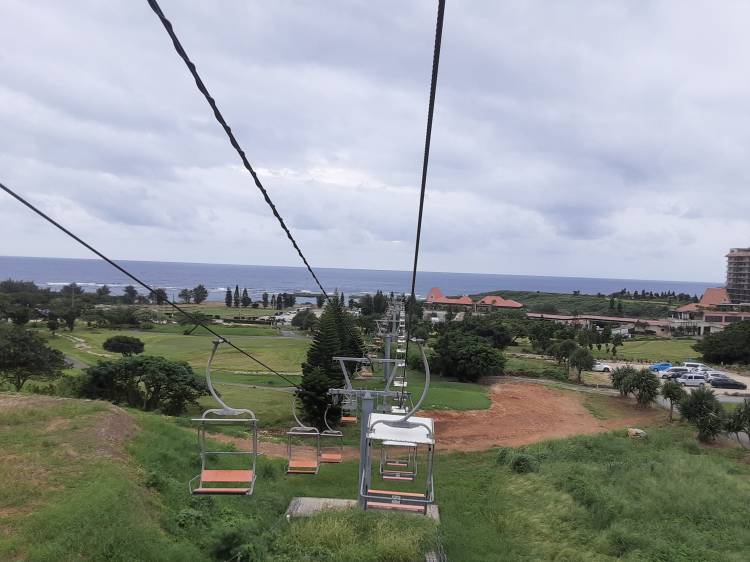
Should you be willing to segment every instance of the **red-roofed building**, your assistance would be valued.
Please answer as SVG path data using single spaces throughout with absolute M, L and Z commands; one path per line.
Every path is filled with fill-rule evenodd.
M 523 308 L 524 304 L 498 296 L 486 296 L 475 302 L 472 298 L 467 295 L 456 297 L 446 297 L 439 288 L 432 288 L 425 299 L 426 308 L 432 311 L 439 310 L 452 310 L 455 312 L 463 312 L 468 311 L 482 313 L 500 309 L 518 309 Z
M 720 331 L 730 323 L 746 320 L 750 320 L 750 308 L 732 303 L 727 288 L 708 288 L 698 303 L 690 303 L 677 308 L 673 312 L 670 321 L 673 333 L 682 334 L 703 335 L 713 332 Z

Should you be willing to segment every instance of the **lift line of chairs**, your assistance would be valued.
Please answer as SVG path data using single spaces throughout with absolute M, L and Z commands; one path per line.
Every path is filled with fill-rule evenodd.
M 429 366 L 420 341 L 418 343 L 425 369 L 425 384 L 422 395 L 416 405 L 412 403 L 410 393 L 406 392 L 405 367 L 405 339 L 403 335 L 403 323 L 399 323 L 395 366 L 386 384 L 386 390 L 398 390 L 400 398 L 396 405 L 385 399 L 370 416 L 367 432 L 366 458 L 361 459 L 362 470 L 359 495 L 366 509 L 391 509 L 426 513 L 427 506 L 434 502 L 433 476 L 434 428 L 432 419 L 414 416 L 428 392 L 430 379 Z M 189 483 L 190 492 L 195 495 L 252 495 L 256 480 L 256 462 L 258 453 L 257 418 L 251 410 L 233 408 L 225 403 L 216 392 L 211 381 L 211 367 L 218 349 L 224 339 L 214 341 L 206 370 L 206 382 L 211 395 L 221 407 L 207 410 L 193 421 L 198 424 L 201 470 Z M 322 431 L 302 423 L 296 415 L 296 396 L 292 403 L 292 415 L 297 425 L 287 431 L 287 474 L 318 474 L 321 463 L 341 463 L 343 456 L 343 433 L 331 427 L 328 420 L 329 404 L 324 415 L 326 429 Z M 383 481 L 414 483 L 418 473 L 418 453 L 421 447 L 426 449 L 426 471 L 424 492 L 381 490 L 372 487 L 372 472 L 373 450 L 377 445 L 379 449 L 378 475 Z M 209 450 L 206 429 L 224 425 L 242 429 L 249 435 L 249 448 L 244 450 Z M 358 398 L 354 394 L 348 395 L 344 392 L 333 405 L 342 408 L 342 423 L 357 423 Z M 354 391 L 344 362 L 340 361 L 348 391 Z M 364 358 L 358 360 L 360 371 L 364 364 L 378 361 Z

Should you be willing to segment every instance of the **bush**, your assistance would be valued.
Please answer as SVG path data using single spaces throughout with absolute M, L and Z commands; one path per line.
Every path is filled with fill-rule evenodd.
M 508 447 L 500 447 L 497 451 L 496 464 L 501 465 L 509 464 L 508 463 L 512 458 L 514 453 L 513 449 Z
M 694 349 L 702 354 L 704 359 L 709 362 L 720 363 L 750 363 L 750 321 L 743 321 L 729 325 L 721 332 L 709 334 L 694 346 Z
M 704 441 L 712 441 L 724 429 L 724 413 L 721 405 L 715 395 L 711 388 L 696 388 L 692 393 L 687 393 L 681 401 L 679 405 L 680 412 L 685 419 L 697 426 L 699 440 Z
M 619 367 L 613 370 L 610 374 L 610 378 L 612 382 L 612 386 L 620 392 L 621 396 L 626 396 L 633 390 L 633 380 L 636 374 L 636 369 L 632 367 L 627 366 L 625 367 Z
M 209 394 L 205 381 L 194 374 L 191 367 L 187 363 L 170 361 L 162 357 L 148 356 L 127 356 L 117 361 L 101 362 L 85 371 L 84 378 L 80 391 L 82 397 L 108 400 L 149 411 L 157 409 L 168 415 L 178 415 L 184 412 L 190 404 L 197 405 L 197 398 Z
M 640 369 L 635 372 L 630 379 L 628 387 L 632 389 L 635 394 L 636 399 L 639 405 L 646 406 L 655 400 L 659 393 L 660 383 L 656 375 L 648 369 Z
M 125 356 L 136 355 L 142 353 L 144 350 L 144 344 L 140 339 L 129 336 L 119 335 L 108 338 L 103 344 L 103 348 L 108 351 L 115 353 L 119 353 Z
M 513 472 L 520 474 L 535 472 L 538 470 L 539 464 L 538 458 L 536 456 L 526 453 L 521 453 L 514 456 L 510 462 L 510 467 Z
M 465 334 L 458 330 L 449 330 L 439 338 L 435 347 L 436 359 L 436 371 L 444 375 L 452 376 L 461 381 L 476 382 L 480 377 L 502 374 L 506 360 L 504 355 L 498 350 L 492 347 L 484 338 L 474 335 Z

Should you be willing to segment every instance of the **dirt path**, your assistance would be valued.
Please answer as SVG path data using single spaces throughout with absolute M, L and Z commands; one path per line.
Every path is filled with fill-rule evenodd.
M 260 454 L 273 458 L 287 458 L 287 447 L 286 443 L 263 441 L 258 441 L 258 449 Z M 243 439 L 223 434 L 211 434 L 211 439 L 225 443 L 233 444 L 239 448 L 244 449 L 248 448 L 248 443 L 247 439 Z M 348 446 L 344 447 L 343 456 L 344 461 L 359 459 L 359 452 L 358 448 Z M 295 450 L 301 453 L 306 450 L 309 457 L 314 458 L 315 454 L 313 447 L 296 447 Z M 326 446 L 326 442 L 321 439 L 321 447 Z
M 510 382 L 493 385 L 492 390 L 492 406 L 487 410 L 461 411 L 437 411 L 427 414 L 435 419 L 435 428 L 439 451 L 481 451 L 497 446 L 515 446 L 528 444 L 546 439 L 569 437 L 574 435 L 595 433 L 623 427 L 650 425 L 657 423 L 663 418 L 663 413 L 655 409 L 639 411 L 630 404 L 613 399 L 613 407 L 623 415 L 601 420 L 594 417 L 583 404 L 585 394 L 558 390 L 539 385 Z

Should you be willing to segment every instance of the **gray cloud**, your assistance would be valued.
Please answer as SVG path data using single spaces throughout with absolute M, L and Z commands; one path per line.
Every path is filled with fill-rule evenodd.
M 750 7 L 743 2 L 620 1 L 594 4 L 580 0 L 552 3 L 540 1 L 519 3 L 451 2 L 447 9 L 423 239 L 422 268 L 434 270 L 720 280 L 726 248 L 750 243 L 750 171 L 746 164 L 750 140 L 750 79 L 744 69 Z M 2 179 L 118 258 L 297 265 L 297 258 L 213 118 L 146 2 L 26 2 L 7 0 L 0 26 L 5 45 L 0 53 L 0 164 Z M 315 265 L 407 269 L 413 245 L 436 2 L 307 1 L 191 3 L 163 0 L 163 7 L 281 211 Z M 7 200 L 0 198 L 0 254 L 81 256 L 86 254 Z

